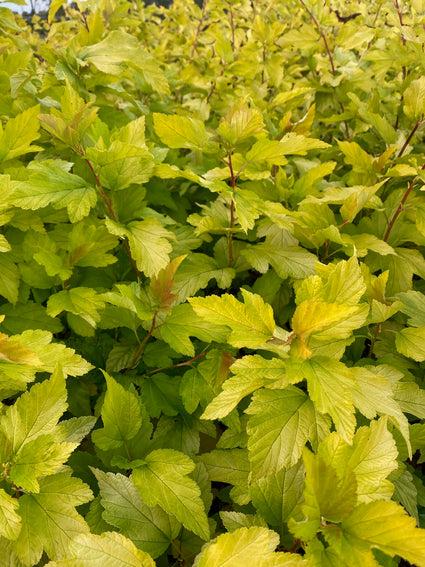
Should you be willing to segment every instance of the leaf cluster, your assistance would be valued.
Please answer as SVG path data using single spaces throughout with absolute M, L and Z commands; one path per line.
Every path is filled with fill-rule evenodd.
M 92 0 L 73 3 L 53 0 L 45 23 L 35 15 L 30 23 L 0 6 L 0 557 L 4 564 L 18 567 L 47 566 L 222 567 L 392 567 L 403 562 L 425 567 L 425 496 L 423 454 L 425 450 L 425 150 L 422 139 L 425 126 L 424 1 L 204 0 L 202 7 L 189 0 L 176 0 L 168 9 L 128 0 Z

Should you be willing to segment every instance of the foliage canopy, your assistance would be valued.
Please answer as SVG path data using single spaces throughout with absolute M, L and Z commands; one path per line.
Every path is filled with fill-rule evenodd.
M 31 24 L 0 6 L 0 148 L 0 555 L 6 566 L 39 566 L 230 567 L 394 567 L 401 559 L 425 567 L 425 491 L 422 453 L 425 448 L 425 149 L 422 138 L 425 127 L 425 1 L 205 0 L 201 8 L 191 1 L 177 0 L 167 9 L 124 0 L 91 0 L 68 7 L 62 0 L 52 0 L 47 22 L 34 15 Z

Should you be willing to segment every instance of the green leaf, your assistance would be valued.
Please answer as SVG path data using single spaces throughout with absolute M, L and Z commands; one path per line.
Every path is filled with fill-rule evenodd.
M 357 383 L 357 387 L 352 392 L 354 404 L 368 419 L 374 419 L 377 414 L 384 415 L 388 415 L 392 421 L 401 432 L 408 446 L 410 446 L 409 435 L 409 427 L 408 420 L 402 411 L 409 411 L 402 405 L 402 401 L 405 396 L 406 403 L 411 401 L 421 407 L 420 398 L 420 391 L 416 384 L 412 384 L 401 382 L 397 384 L 393 387 L 389 379 L 386 378 L 385 367 L 376 366 L 378 367 L 355 367 L 350 369 Z M 404 388 L 408 390 L 410 386 L 416 386 L 410 390 L 410 395 Z M 405 393 L 403 397 L 403 389 Z
M 425 391 L 414 382 L 410 382 L 398 381 L 394 388 L 394 397 L 403 412 L 409 413 L 422 419 L 424 419 L 425 411 Z M 408 439 L 407 435 L 404 437 Z
M 150 453 L 145 459 L 144 465 L 134 469 L 131 477 L 146 504 L 151 507 L 158 505 L 166 512 L 176 517 L 186 528 L 205 540 L 209 540 L 210 532 L 204 507 L 200 495 L 200 490 L 198 486 L 188 475 L 193 471 L 195 466 L 192 460 L 182 453 L 169 449 L 159 449 Z
M 336 264 L 317 265 L 317 270 L 323 282 L 323 287 L 318 289 L 320 290 L 316 298 L 327 302 L 348 305 L 356 305 L 365 292 L 366 287 L 357 258 L 354 257 L 347 261 L 342 260 Z M 297 291 L 297 304 L 301 301 Z
M 161 335 L 164 341 L 172 347 L 177 352 L 190 356 L 194 356 L 195 350 L 189 337 L 195 337 L 202 341 L 209 343 L 213 341 L 219 342 L 225 342 L 228 334 L 228 328 L 224 325 L 210 319 L 202 319 L 198 317 L 191 306 L 188 303 L 174 306 L 171 313 L 165 320 L 161 327 Z
M 205 150 L 208 146 L 209 136 L 205 129 L 204 123 L 201 120 L 189 117 L 176 115 L 172 116 L 158 113 L 153 113 L 154 128 L 157 135 L 166 146 L 172 148 L 185 148 L 197 150 Z
M 107 389 L 102 407 L 101 414 L 104 427 L 93 432 L 92 437 L 95 444 L 103 451 L 120 447 L 136 436 L 142 424 L 142 417 L 140 404 L 137 393 L 127 390 L 120 384 L 105 372 L 104 374 L 107 384 Z
M 13 340 L 9 340 L 8 336 L 0 332 L 0 359 L 8 362 L 36 366 L 41 365 L 41 362 L 37 355 L 33 351 Z
M 73 164 L 56 159 L 57 160 L 46 160 L 42 162 L 31 162 L 28 166 L 28 179 L 24 181 L 19 181 L 11 199 L 11 204 L 24 209 L 36 210 L 51 205 L 56 209 L 67 208 L 70 221 L 74 223 L 87 216 L 97 201 L 96 190 L 82 178 L 69 172 Z
M 7 299 L 10 303 L 15 304 L 18 299 L 20 276 L 18 268 L 9 253 L 0 253 L 0 294 Z
M 298 556 L 288 553 L 277 553 L 273 551 L 279 543 L 279 536 L 274 532 L 263 527 L 255 527 L 247 528 L 243 527 L 231 533 L 221 534 L 202 551 L 195 559 L 194 567 L 280 567 L 300 567 L 307 566 L 303 559 Z
M 258 355 L 246 356 L 238 360 L 231 366 L 231 370 L 234 375 L 224 382 L 222 391 L 208 406 L 200 418 L 205 419 L 221 419 L 230 413 L 243 398 L 258 389 L 266 385 L 270 386 L 277 381 L 280 388 L 284 388 L 289 384 L 294 383 L 294 379 L 291 379 L 285 372 L 285 365 L 281 359 L 274 359 L 268 360 Z
M 185 259 L 186 255 L 177 257 L 173 260 L 155 276 L 151 280 L 149 288 L 159 309 L 171 312 L 171 306 L 177 298 L 177 295 L 172 292 L 174 285 L 174 277 L 177 270 L 182 261 Z
M 234 500 L 241 504 L 245 504 L 249 501 L 248 492 L 248 477 L 250 469 L 248 455 L 246 449 L 236 449 L 216 449 L 209 453 L 205 453 L 199 457 L 201 461 L 206 467 L 210 481 L 229 483 L 233 485 L 237 490 L 233 489 L 230 493 Z M 244 498 L 243 502 L 239 501 L 240 497 Z M 232 495 L 236 492 L 236 498 Z
M 304 493 L 304 503 L 300 506 L 306 518 L 299 522 L 291 521 L 288 526 L 294 535 L 304 541 L 311 540 L 319 529 L 322 518 L 334 523 L 341 522 L 351 514 L 355 507 L 357 498 L 356 491 L 356 479 L 352 470 L 347 470 L 344 475 L 340 475 L 334 466 L 330 464 L 320 455 L 315 455 L 305 448 L 303 456 L 306 473 Z
M 389 477 L 394 487 L 394 493 L 391 499 L 401 504 L 411 516 L 415 518 L 417 525 L 419 525 L 418 500 L 418 494 L 417 485 L 421 489 L 423 485 L 419 478 L 408 470 L 404 464 L 398 467 L 400 468 Z
M 403 99 L 404 101 L 403 110 L 407 117 L 412 120 L 418 120 L 425 112 L 425 105 L 424 101 L 425 97 L 425 78 L 421 76 L 421 77 L 412 81 L 409 87 L 405 90 Z
M 96 424 L 97 418 L 93 416 L 82 416 L 73 418 L 60 422 L 58 427 L 64 434 L 64 441 L 71 443 L 79 443 L 87 436 L 94 426 Z
M 28 153 L 37 151 L 43 148 L 30 144 L 39 137 L 39 122 L 38 117 L 40 110 L 40 104 L 36 106 L 29 108 L 14 118 L 10 118 L 7 123 L 3 131 L 0 125 L 0 161 L 4 161 L 15 158 Z
M 238 189 L 234 193 L 234 202 L 237 219 L 242 229 L 245 233 L 254 228 L 256 218 L 257 220 L 260 214 L 257 207 L 258 203 L 258 199 L 255 193 L 250 191 Z
M 104 509 L 103 518 L 110 524 L 119 529 L 121 533 L 130 539 L 140 549 L 147 552 L 154 558 L 158 557 L 166 551 L 172 540 L 176 538 L 180 530 L 180 524 L 158 507 L 149 508 L 142 500 L 139 492 L 130 479 L 120 474 L 107 473 L 94 469 L 93 471 L 99 483 L 101 502 Z
M 289 386 L 283 390 L 275 390 L 263 389 L 255 392 L 251 403 L 246 411 L 250 416 L 248 423 L 247 430 L 249 437 L 248 445 L 252 478 L 256 479 L 276 473 L 283 468 L 295 465 L 301 456 L 304 446 L 308 440 L 315 442 L 317 438 L 316 428 L 316 416 L 313 404 L 307 395 L 301 390 L 293 386 Z
M 396 347 L 398 352 L 409 358 L 411 358 L 418 362 L 421 362 L 425 360 L 425 325 L 420 327 L 412 328 L 410 327 L 402 329 L 396 336 Z
M 146 183 L 152 175 L 154 167 L 154 160 L 145 143 L 145 117 L 139 117 L 128 124 L 112 135 L 110 144 L 107 148 L 102 140 L 97 141 L 96 145 L 86 150 L 86 156 L 99 172 L 99 176 L 102 187 L 106 187 L 113 190 L 122 190 L 133 184 L 139 184 Z
M 302 459 L 292 467 L 282 469 L 276 473 L 256 480 L 250 484 L 250 493 L 254 507 L 261 516 L 272 526 L 280 529 L 283 524 L 288 522 L 289 518 L 294 515 L 296 507 L 302 500 L 302 495 L 304 484 L 304 477 L 305 473 Z
M 169 95 L 170 91 L 167 80 L 157 60 L 149 53 L 142 48 L 139 41 L 134 37 L 121 30 L 113 30 L 100 42 L 84 47 L 79 54 L 79 59 L 93 64 L 98 69 L 104 73 L 121 76 L 126 67 L 130 67 L 141 72 L 143 77 L 156 93 Z
M 225 289 L 229 287 L 235 275 L 234 269 L 227 267 L 220 267 L 216 260 L 212 257 L 205 254 L 191 253 L 182 263 L 174 278 L 175 283 L 173 291 L 178 295 L 178 304 L 184 301 L 189 297 L 194 296 L 198 290 L 206 288 L 211 279 L 215 279 L 218 285 L 221 289 Z
M 86 361 L 72 349 L 58 343 L 52 343 L 52 335 L 50 332 L 41 330 L 26 330 L 21 334 L 11 338 L 11 340 L 16 340 L 21 344 L 26 346 L 35 352 L 41 361 L 41 365 L 38 370 L 52 373 L 55 369 L 59 360 L 63 374 L 74 376 L 82 376 L 91 370 L 94 367 Z
M 6 319 L 1 324 L 3 330 L 10 334 L 16 334 L 21 333 L 28 329 L 41 329 L 54 333 L 58 333 L 64 329 L 59 319 L 49 317 L 46 312 L 46 308 L 40 304 L 33 301 L 25 303 L 18 303 L 14 305 L 6 304 L 0 306 L 0 314 L 6 315 Z
M 406 292 L 397 294 L 397 297 L 404 305 L 401 311 L 409 316 L 408 322 L 409 326 L 416 327 L 421 327 L 425 325 L 425 295 L 418 291 L 410 290 Z
M 301 358 L 307 358 L 312 353 L 305 343 L 306 338 L 308 338 L 310 334 L 321 331 L 327 328 L 332 327 L 345 320 L 358 311 L 357 307 L 332 303 L 332 304 L 324 302 L 312 300 L 305 300 L 296 309 L 292 321 L 292 327 L 295 334 L 299 337 L 302 347 L 298 349 L 298 353 Z M 337 331 L 336 338 L 344 338 Z
M 13 540 L 17 538 L 21 529 L 22 525 L 21 517 L 18 513 L 19 503 L 17 499 L 13 498 L 2 489 L 0 489 L 0 535 L 10 540 Z
M 57 472 L 68 459 L 73 450 L 77 447 L 78 443 L 55 443 L 55 435 L 41 435 L 25 444 L 18 450 L 11 464 L 10 469 L 9 476 L 15 485 L 26 491 L 37 493 L 39 490 L 39 484 L 38 479 L 43 476 L 51 475 Z
M 390 122 L 386 117 L 380 113 L 371 111 L 373 108 L 373 103 L 371 99 L 367 104 L 360 101 L 360 99 L 353 93 L 347 93 L 347 95 L 356 106 L 361 119 L 370 126 L 376 129 L 379 134 L 386 143 L 387 145 L 392 144 L 396 144 L 398 140 L 396 129 L 392 126 Z M 375 158 L 374 162 L 375 168 L 385 165 Z M 391 154 L 395 151 L 395 146 L 388 148 L 387 152 Z M 363 32 L 359 32 L 353 36 L 354 38 Z
M 257 526 L 258 527 L 268 527 L 265 521 L 260 516 L 251 514 L 249 515 L 238 512 L 226 511 L 220 512 L 220 517 L 226 530 L 230 532 L 234 532 L 237 529 L 244 527 L 248 528 Z
M 64 0 L 53 0 L 50 5 L 48 15 L 48 20 L 49 24 L 53 21 L 56 14 L 60 7 L 64 4 Z
M 34 385 L 29 392 L 22 394 L 15 404 L 9 407 L 1 419 L 0 429 L 10 442 L 12 451 L 16 453 L 26 444 L 42 436 L 50 434 L 67 407 L 66 396 L 65 379 L 62 370 L 58 369 L 49 380 Z
M 120 142 L 119 140 L 115 140 L 108 149 L 89 148 L 86 153 L 87 157 L 93 165 L 94 163 L 100 171 L 99 177 L 102 187 L 117 191 L 121 191 L 133 184 L 140 184 L 147 183 L 152 175 L 154 167 L 153 156 L 149 153 L 147 149 L 141 148 Z
M 253 136 L 259 136 L 264 130 L 264 125 L 262 113 L 255 109 L 244 107 L 239 108 L 235 107 L 229 111 L 225 117 L 220 123 L 217 130 L 220 136 L 230 144 L 234 149 L 236 147 Z
M 40 479 L 40 490 L 38 494 L 25 494 L 19 498 L 19 508 L 23 523 L 19 536 L 13 543 L 13 550 L 26 565 L 36 565 L 40 559 L 44 549 L 50 558 L 68 558 L 70 553 L 70 544 L 77 535 L 89 532 L 89 528 L 85 521 L 77 512 L 75 507 L 88 502 L 93 497 L 90 489 L 80 479 L 72 478 L 67 471 Z
M 178 393 L 181 379 L 177 376 L 171 377 L 164 373 L 157 372 L 152 376 L 146 377 L 140 387 L 140 393 L 150 417 L 160 417 L 161 413 L 171 416 L 177 416 L 182 410 L 181 401 Z
M 51 295 L 47 303 L 46 313 L 52 317 L 55 317 L 64 311 L 77 315 L 86 321 L 90 326 L 95 327 L 97 322 L 99 322 L 101 317 L 99 313 L 104 307 L 104 303 L 99 297 L 95 290 L 91 288 L 81 287 L 77 287 L 67 290 L 63 290 L 55 294 Z
M 169 255 L 172 250 L 172 246 L 168 239 L 174 239 L 174 235 L 171 232 L 164 228 L 160 221 L 152 217 L 149 217 L 141 221 L 133 221 L 128 224 L 126 228 L 123 227 L 113 226 L 112 221 L 107 222 L 108 230 L 119 236 L 127 236 L 129 243 L 132 257 L 136 261 L 137 267 L 149 277 L 158 275 L 159 271 L 167 266 L 170 260 Z
M 77 535 L 70 544 L 70 550 L 66 559 L 49 562 L 46 567 L 90 567 L 96 564 L 101 564 L 105 567 L 155 567 L 155 563 L 151 557 L 145 552 L 136 548 L 134 544 L 123 535 L 113 532 L 106 532 L 101 535 L 87 534 Z
M 335 360 L 324 357 L 318 356 L 298 364 L 294 365 L 294 371 L 299 373 L 299 377 L 307 380 L 309 394 L 315 406 L 320 412 L 329 414 L 335 423 L 336 429 L 343 439 L 350 444 L 354 435 L 355 421 L 352 392 L 356 385 L 355 380 L 347 367 L 343 364 Z
M 207 354 L 205 359 L 196 366 L 185 373 L 182 378 L 179 391 L 184 407 L 188 413 L 193 413 L 199 405 L 204 409 L 208 404 L 218 393 L 221 385 L 227 377 L 231 365 L 234 359 L 228 352 L 214 349 Z M 204 416 L 203 419 L 208 419 Z
M 376 563 L 374 555 L 370 550 L 362 551 L 352 549 L 350 555 L 342 555 L 329 546 L 325 547 L 324 543 L 317 538 L 309 541 L 306 547 L 306 556 L 315 567 L 329 567 L 355 567 L 358 565 L 362 565 L 362 567 L 377 567 L 383 563 Z M 396 566 L 384 563 L 389 567 L 394 567 Z M 339 531 L 337 531 L 337 535 L 339 535 Z
M 0 251 L 1 253 L 8 252 L 11 250 L 11 247 L 4 235 L 0 235 Z
M 301 135 L 297 135 L 293 133 L 289 133 L 284 136 L 281 141 L 275 141 L 262 139 L 255 143 L 251 149 L 246 155 L 247 162 L 267 161 L 277 165 L 286 163 L 285 155 L 306 155 L 307 150 L 325 148 L 330 147 L 327 143 L 314 139 L 305 137 Z
M 275 326 L 271 305 L 266 305 L 260 295 L 253 294 L 242 288 L 242 293 L 245 303 L 241 303 L 233 296 L 226 294 L 219 297 L 213 296 L 202 298 L 190 298 L 189 301 L 197 315 L 209 322 L 217 323 L 228 326 L 232 330 L 227 340 L 232 345 L 238 347 L 246 346 L 252 348 L 263 345 L 272 338 Z
M 83 138 L 90 125 L 95 121 L 98 109 L 92 106 L 92 101 L 85 102 L 74 89 L 69 81 L 65 78 L 65 88 L 60 100 L 61 111 L 54 107 L 50 107 L 50 114 L 41 114 L 39 118 L 43 128 L 56 138 L 80 153 Z
M 408 516 L 401 506 L 391 501 L 378 501 L 359 505 L 348 518 L 344 519 L 341 526 L 343 532 L 342 549 L 349 554 L 351 548 L 365 549 L 370 548 L 378 548 L 391 557 L 397 555 L 420 567 L 425 566 L 425 531 L 416 527 L 414 519 Z
M 98 296 L 100 300 L 105 301 L 117 307 L 129 310 L 136 314 L 141 321 L 149 320 L 153 318 L 155 311 L 152 305 L 152 301 L 147 292 L 138 282 L 133 282 L 130 284 L 124 284 L 118 283 L 114 286 L 113 290 L 105 293 Z
M 266 273 L 270 265 L 274 268 L 277 274 L 283 279 L 290 277 L 297 279 L 303 279 L 311 275 L 315 272 L 315 264 L 317 260 L 316 256 L 298 246 L 283 247 L 266 243 L 262 243 L 249 246 L 240 252 L 255 269 L 261 273 Z
M 336 433 L 331 434 L 321 445 L 319 452 L 326 460 L 333 465 L 340 475 L 344 475 L 348 471 L 354 472 L 357 484 L 357 501 L 366 503 L 373 500 L 390 499 L 394 490 L 392 483 L 385 479 L 398 467 L 397 460 L 398 453 L 394 439 L 387 428 L 387 421 L 384 417 L 376 421 L 372 421 L 369 427 L 363 426 L 358 429 L 353 440 L 353 444 L 349 445 L 342 441 Z

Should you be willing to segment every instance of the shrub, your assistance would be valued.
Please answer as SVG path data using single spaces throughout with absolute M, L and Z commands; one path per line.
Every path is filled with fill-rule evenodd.
M 231 567 L 397 565 L 400 559 L 425 567 L 424 490 L 421 452 L 425 447 L 425 392 L 423 388 L 425 352 L 425 218 L 423 137 L 425 105 L 424 2 L 348 2 L 233 0 L 176 1 L 168 8 L 120 0 L 99 0 L 70 6 L 53 0 L 47 22 L 35 16 L 30 26 L 6 8 L 0 8 L 0 67 L 2 128 L 0 132 L 0 358 L 1 418 L 0 554 L 5 565 L 48 567 L 98 565 Z

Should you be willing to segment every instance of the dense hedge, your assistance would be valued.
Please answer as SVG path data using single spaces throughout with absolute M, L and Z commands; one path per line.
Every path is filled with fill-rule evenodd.
M 177 0 L 168 8 L 120 0 L 101 0 L 68 4 L 53 0 L 47 19 L 34 15 L 29 22 L 0 7 L 0 287 L 0 463 L 0 563 L 11 566 L 193 566 L 391 567 L 402 561 L 425 567 L 423 451 L 425 447 L 425 279 L 424 116 L 425 112 L 424 1 L 206 0 L 201 4 Z

